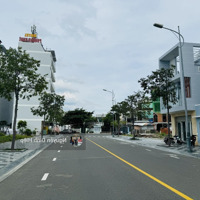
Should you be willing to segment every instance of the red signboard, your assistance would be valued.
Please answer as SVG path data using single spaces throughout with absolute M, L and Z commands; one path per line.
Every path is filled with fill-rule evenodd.
M 20 36 L 19 41 L 26 42 L 39 43 L 43 42 L 42 41 L 41 39 L 33 38 L 25 38 L 21 37 Z

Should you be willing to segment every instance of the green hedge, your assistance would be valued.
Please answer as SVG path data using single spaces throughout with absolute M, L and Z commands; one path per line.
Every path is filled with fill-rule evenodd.
M 12 141 L 12 135 L 7 135 L 9 136 L 0 136 L 0 143 L 2 143 Z M 22 135 L 16 135 L 16 140 L 27 138 L 31 137 L 30 136 Z
M 5 136 L 5 133 L 0 132 L 0 136 Z

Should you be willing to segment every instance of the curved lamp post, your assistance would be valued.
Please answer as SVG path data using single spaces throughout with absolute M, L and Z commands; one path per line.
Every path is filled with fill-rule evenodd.
M 185 86 L 184 73 L 183 62 L 182 47 L 184 44 L 184 38 L 180 33 L 180 29 L 178 25 L 178 31 L 173 30 L 169 28 L 165 27 L 161 24 L 156 23 L 152 25 L 158 28 L 162 28 L 170 31 L 178 35 L 179 42 L 180 56 L 181 72 L 181 81 L 183 96 L 184 101 L 185 117 L 185 129 L 187 136 L 187 143 L 188 151 L 192 152 L 191 151 L 190 134 L 190 132 L 188 130 L 188 117 L 187 104 L 185 90 Z M 181 40 L 182 38 L 182 42 Z
M 104 89 L 103 90 L 103 91 L 108 92 L 112 94 L 112 106 L 114 106 L 114 101 L 115 95 L 113 90 L 111 91 Z M 114 138 L 114 123 L 115 119 L 114 114 L 113 112 L 113 128 L 112 135 Z

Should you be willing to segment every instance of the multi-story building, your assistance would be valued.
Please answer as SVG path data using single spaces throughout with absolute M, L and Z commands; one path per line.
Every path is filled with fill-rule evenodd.
M 55 52 L 52 50 L 45 50 L 42 44 L 42 40 L 37 38 L 37 34 L 35 28 L 36 27 L 33 27 L 32 32 L 32 34 L 25 34 L 25 37 L 20 37 L 19 40 L 18 46 L 22 48 L 22 50 L 24 50 L 32 57 L 36 60 L 40 60 L 40 66 L 37 72 L 42 75 L 43 75 L 47 74 L 46 79 L 48 83 L 48 87 L 47 92 L 55 92 L 54 84 L 55 80 L 55 78 L 54 74 L 56 71 L 55 65 L 56 59 Z M 40 96 L 36 96 L 28 100 L 19 99 L 18 109 L 17 122 L 20 120 L 24 120 L 27 121 L 28 128 L 32 129 L 32 130 L 36 129 L 41 132 L 41 122 L 43 121 L 43 117 L 35 116 L 32 114 L 31 109 L 33 107 L 37 107 L 39 104 L 38 97 Z M 8 102 L 8 101 L 4 99 L 0 99 L 0 121 L 6 120 L 8 124 L 9 124 L 13 122 L 14 112 L 14 99 Z
M 188 130 L 191 134 L 198 135 L 200 141 L 200 133 L 196 131 L 199 130 L 200 123 L 197 124 L 197 118 L 196 109 L 195 105 L 200 104 L 200 94 L 199 90 L 200 80 L 200 44 L 194 43 L 185 43 L 182 47 L 182 55 L 183 60 L 184 76 L 185 88 L 183 88 L 181 83 L 182 79 L 179 58 L 180 53 L 179 44 L 176 45 L 167 52 L 162 56 L 160 57 L 159 62 L 159 68 L 168 68 L 172 65 L 176 66 L 175 67 L 174 75 L 173 80 L 176 86 L 176 92 L 178 101 L 170 110 L 172 125 L 172 134 L 177 135 L 186 141 L 185 120 L 185 112 L 183 91 L 185 89 L 188 114 Z M 166 109 L 161 101 L 161 113 L 167 113 Z
M 152 102 L 153 112 L 153 122 L 155 130 L 159 132 L 163 132 L 167 133 L 168 129 L 167 131 L 167 123 L 168 125 L 167 120 L 168 118 L 166 114 L 161 114 L 160 111 L 160 98 L 157 98 L 156 100 Z M 170 126 L 171 128 L 171 114 L 169 117 Z

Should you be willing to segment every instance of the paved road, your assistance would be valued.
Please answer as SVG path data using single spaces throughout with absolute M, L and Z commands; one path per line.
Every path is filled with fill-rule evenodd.
M 44 151 L 2 182 L 0 184 L 0 200 L 55 200 L 79 200 L 88 200 L 93 199 L 98 200 L 128 200 L 132 199 L 139 200 L 159 200 L 200 199 L 199 183 L 200 177 L 200 160 L 194 158 L 177 155 L 153 149 L 143 147 L 128 143 L 110 139 L 102 136 L 87 136 L 86 150 L 79 150 L 75 147 L 70 150 L 67 144 L 62 145 L 58 144 L 52 144 L 49 148 Z

